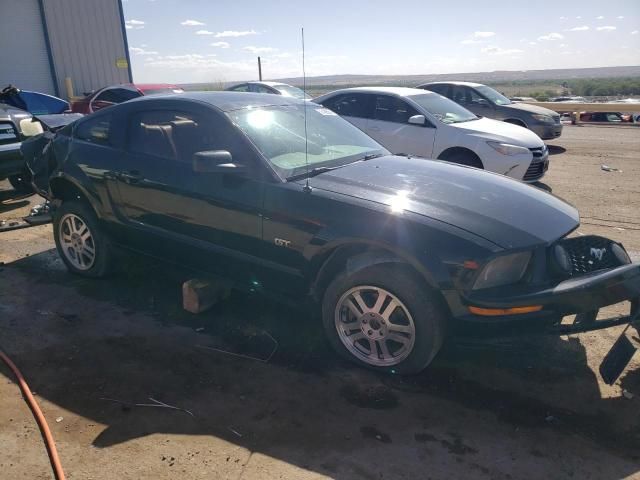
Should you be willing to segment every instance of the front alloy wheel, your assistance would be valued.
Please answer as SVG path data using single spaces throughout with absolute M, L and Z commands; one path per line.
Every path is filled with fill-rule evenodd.
M 322 300 L 322 319 L 327 338 L 336 351 L 344 357 L 370 369 L 394 373 L 409 374 L 421 372 L 433 359 L 444 341 L 447 315 L 444 303 L 438 292 L 430 288 L 421 277 L 406 264 L 392 262 L 364 267 L 354 272 L 343 272 L 337 275 L 327 287 Z
M 357 286 L 344 293 L 338 302 L 335 311 L 335 326 L 339 337 L 346 349 L 356 357 L 373 366 L 393 366 L 403 361 L 412 351 L 415 340 L 415 327 L 413 319 L 406 306 L 394 295 L 383 288 L 371 286 Z

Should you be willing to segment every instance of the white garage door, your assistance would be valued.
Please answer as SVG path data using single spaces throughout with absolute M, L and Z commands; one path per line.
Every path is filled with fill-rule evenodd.
M 0 25 L 0 89 L 11 84 L 23 89 L 55 94 L 43 29 L 41 13 L 38 0 L 1 0 Z

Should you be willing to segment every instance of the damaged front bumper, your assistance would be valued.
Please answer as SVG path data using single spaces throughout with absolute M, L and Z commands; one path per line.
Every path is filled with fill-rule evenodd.
M 627 264 L 618 267 L 568 279 L 553 286 L 536 291 L 523 293 L 490 295 L 480 292 L 475 292 L 465 297 L 466 303 L 492 311 L 501 310 L 507 312 L 513 309 L 535 306 L 539 311 L 521 314 L 485 316 L 470 313 L 457 319 L 456 328 L 459 337 L 500 337 L 542 333 L 561 335 L 573 334 L 626 325 L 624 330 L 605 357 L 599 369 L 602 378 L 608 384 L 613 384 L 628 365 L 636 351 L 640 349 L 640 264 Z M 630 303 L 629 313 L 605 319 L 597 319 L 600 308 L 627 301 Z M 563 317 L 576 315 L 571 323 L 563 322 Z
M 608 322 L 595 321 L 595 314 L 600 308 L 622 302 L 629 301 L 637 305 L 640 294 L 640 264 L 627 264 L 611 269 L 598 271 L 578 277 L 567 279 L 552 286 L 533 291 L 508 291 L 504 289 L 494 292 L 472 292 L 464 296 L 464 304 L 490 310 L 502 310 L 506 312 L 529 306 L 536 306 L 539 310 L 529 313 L 486 316 L 470 313 L 458 317 L 458 332 L 463 335 L 483 334 L 493 336 L 511 335 L 518 333 L 544 332 L 561 334 L 578 333 L 628 323 L 632 320 L 632 315 L 614 319 Z M 570 325 L 561 323 L 564 317 L 576 314 L 576 321 Z

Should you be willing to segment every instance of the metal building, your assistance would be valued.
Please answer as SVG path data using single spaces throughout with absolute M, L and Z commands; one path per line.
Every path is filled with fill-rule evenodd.
M 132 78 L 123 12 L 121 0 L 0 0 L 0 52 L 0 89 L 11 83 L 21 89 L 38 91 L 66 98 L 68 93 L 66 78 L 72 79 L 73 91 L 77 95 L 112 84 L 132 82 Z

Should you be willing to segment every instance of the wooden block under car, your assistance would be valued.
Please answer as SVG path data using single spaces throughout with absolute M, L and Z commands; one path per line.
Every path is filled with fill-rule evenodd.
M 191 313 L 197 314 L 205 311 L 218 302 L 227 298 L 230 293 L 230 288 L 226 285 L 222 283 L 209 280 L 196 279 L 192 279 L 183 283 L 182 289 L 183 299 L 183 308 Z

